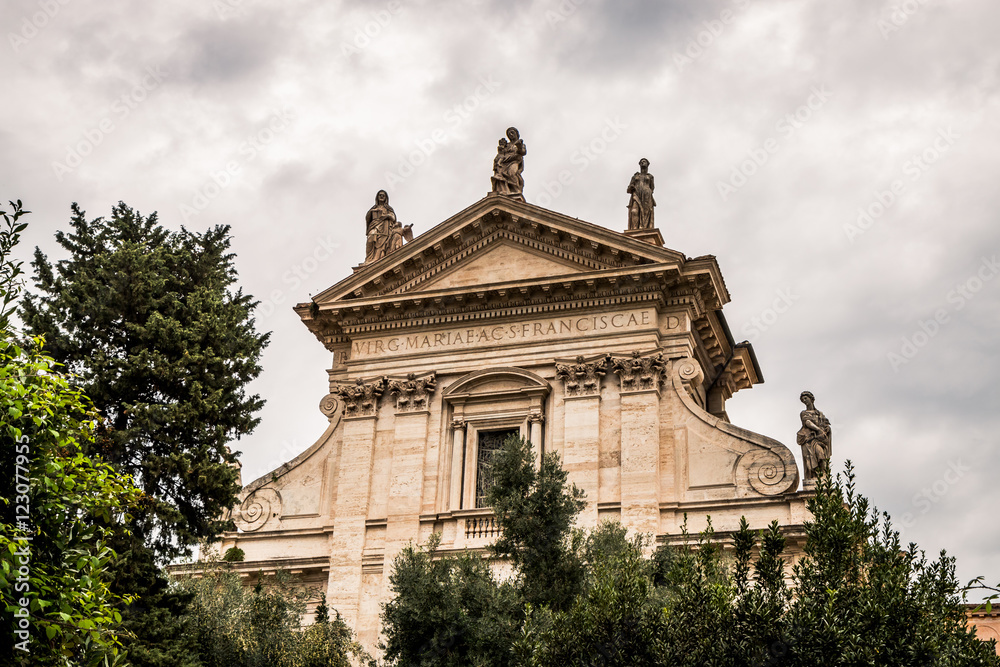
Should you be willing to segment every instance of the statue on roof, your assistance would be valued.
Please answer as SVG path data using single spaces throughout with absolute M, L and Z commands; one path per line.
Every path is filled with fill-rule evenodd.
M 506 138 L 501 138 L 498 144 L 497 155 L 494 161 L 494 173 L 491 179 L 493 193 L 507 196 L 524 201 L 523 193 L 524 181 L 521 175 L 524 167 L 524 162 L 523 158 L 526 154 L 526 147 L 516 128 L 511 127 L 506 130 Z
M 653 199 L 654 179 L 652 175 L 648 173 L 649 160 L 642 158 L 639 163 L 640 170 L 634 174 L 626 191 L 631 195 L 628 207 L 628 230 L 654 229 L 654 214 L 655 200 Z
M 832 452 L 832 435 L 830 423 L 823 413 L 815 408 L 815 400 L 813 394 L 808 391 L 803 391 L 799 398 L 807 408 L 800 413 L 802 428 L 797 432 L 796 442 L 802 447 L 803 458 L 804 480 L 815 479 L 823 463 L 830 459 Z
M 396 218 L 393 208 L 389 205 L 388 196 L 386 190 L 379 190 L 375 198 L 375 203 L 366 214 L 366 263 L 378 260 L 402 247 L 404 242 L 412 240 L 412 234 L 411 225 L 402 226 Z

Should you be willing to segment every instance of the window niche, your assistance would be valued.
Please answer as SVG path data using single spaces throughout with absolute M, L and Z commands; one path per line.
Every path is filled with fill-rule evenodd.
M 550 385 L 546 380 L 527 370 L 516 368 L 497 368 L 469 374 L 455 381 L 444 391 L 443 398 L 449 413 L 452 437 L 447 469 L 442 471 L 441 487 L 450 490 L 442 507 L 443 511 L 475 510 L 484 508 L 483 498 L 492 481 L 492 455 L 511 434 L 532 440 L 539 460 L 544 446 L 543 424 L 545 403 L 550 393 Z

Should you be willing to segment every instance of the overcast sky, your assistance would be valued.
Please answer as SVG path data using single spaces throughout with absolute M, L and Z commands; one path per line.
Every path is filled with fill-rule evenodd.
M 52 233 L 67 226 L 72 201 L 96 218 L 121 200 L 175 229 L 231 225 L 242 287 L 262 301 L 258 326 L 273 333 L 254 390 L 268 400 L 259 429 L 240 443 L 247 482 L 311 445 L 327 424 L 318 409 L 331 358 L 290 308 L 344 278 L 364 258 L 364 216 L 379 188 L 386 188 L 399 219 L 420 233 L 486 195 L 498 138 L 514 124 L 528 146 L 524 175 L 527 201 L 613 229 L 625 229 L 628 180 L 643 156 L 656 178 L 656 221 L 669 247 L 691 255 L 716 254 L 733 299 L 724 310 L 736 339 L 752 341 L 767 383 L 739 393 L 727 406 L 733 422 L 795 446 L 801 391 L 808 388 L 833 424 L 835 462 L 855 461 L 861 489 L 930 555 L 947 546 L 963 580 L 982 574 L 1000 580 L 997 480 L 1000 476 L 1000 359 L 996 344 L 1000 327 L 1000 225 L 998 89 L 1000 6 L 993 0 L 913 0 L 613 2 L 587 1 L 343 2 L 6 0 L 0 8 L 7 41 L 0 48 L 5 97 L 0 113 L 0 198 L 21 198 L 33 213 L 21 254 L 38 245 L 58 258 Z

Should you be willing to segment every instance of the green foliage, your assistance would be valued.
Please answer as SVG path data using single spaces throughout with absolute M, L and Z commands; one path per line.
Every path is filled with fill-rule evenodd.
M 575 517 L 584 507 L 583 492 L 574 486 L 567 488 L 567 472 L 562 469 L 557 453 L 546 453 L 542 458 L 540 469 L 535 468 L 533 447 L 530 442 L 513 435 L 496 454 L 493 460 L 494 484 L 486 495 L 487 504 L 493 508 L 501 534 L 491 547 L 494 556 L 510 561 L 518 577 L 521 595 L 528 604 L 563 609 L 569 606 L 580 590 L 585 572 L 579 555 L 582 533 L 573 534 L 572 528 Z
M 849 464 L 844 478 L 824 474 L 809 505 L 814 519 L 807 523 L 805 557 L 791 569 L 785 561 L 785 539 L 776 520 L 756 534 L 743 519 L 738 530 L 723 538 L 716 536 L 709 517 L 707 530 L 693 538 L 684 530 L 675 545 L 659 545 L 648 558 L 645 537 L 630 538 L 618 523 L 603 523 L 585 537 L 570 527 L 579 506 L 579 491 L 566 489 L 566 476 L 553 457 L 536 474 L 530 445 L 514 438 L 494 458 L 496 485 L 489 495 L 504 533 L 492 551 L 515 565 L 512 580 L 495 580 L 485 559 L 476 554 L 437 557 L 438 535 L 425 550 L 408 548 L 396 559 L 391 580 L 396 598 L 383 609 L 387 662 L 396 665 L 575 665 L 700 667 L 704 665 L 751 666 L 881 665 L 1000 666 L 993 644 L 977 641 L 967 627 L 961 594 L 971 589 L 994 590 L 976 579 L 963 589 L 954 578 L 954 561 L 942 553 L 940 560 L 929 563 L 913 544 L 903 550 L 886 517 L 882 519 L 855 490 L 853 470 Z
M 229 548 L 228 548 L 222 558 L 223 561 L 228 562 L 242 562 L 245 557 L 245 551 L 239 548 L 234 546 Z
M 349 667 L 351 655 L 361 659 L 367 658 L 340 617 L 317 622 L 302 630 L 299 625 L 309 593 L 295 587 L 294 582 L 283 572 L 251 588 L 243 585 L 238 574 L 225 567 L 207 564 L 203 577 L 181 580 L 176 585 L 178 589 L 192 596 L 187 618 L 200 664 L 204 667 Z
M 881 518 L 864 497 L 856 493 L 854 471 L 849 462 L 843 479 L 821 476 L 816 495 L 807 505 L 816 519 L 807 525 L 806 555 L 795 567 L 796 597 L 787 615 L 790 664 L 807 665 L 821 659 L 832 664 L 871 664 L 1000 665 L 990 645 L 977 640 L 968 628 L 953 559 L 942 552 L 938 561 L 929 562 L 913 543 L 903 549 L 887 515 Z
M 234 454 L 226 444 L 252 431 L 259 421 L 254 415 L 264 403 L 257 395 L 246 396 L 244 387 L 260 373 L 259 356 L 269 336 L 256 333 L 252 316 L 255 301 L 234 287 L 236 279 L 228 227 L 216 227 L 201 234 L 183 230 L 173 233 L 159 224 L 155 213 L 147 218 L 120 202 L 108 218 L 88 219 L 74 203 L 70 233 L 57 232 L 56 239 L 69 256 L 53 265 L 37 248 L 33 265 L 39 295 L 27 298 L 23 316 L 32 333 L 43 335 L 55 359 L 67 365 L 108 422 L 102 455 L 120 471 L 133 477 L 145 493 L 143 506 L 133 517 L 132 530 L 141 541 L 151 546 L 160 562 L 189 554 L 192 544 L 232 526 L 220 517 L 234 502 L 238 488 Z
M 9 310 L 17 298 L 19 267 L 8 258 L 24 225 L 16 220 L 24 213 L 18 201 L 12 214 L 2 214 L 7 227 L 0 235 L 0 293 L 2 297 L 0 340 L 0 457 L 6 465 L 0 484 L 0 602 L 6 624 L 0 643 L 0 654 L 9 656 L 12 663 L 27 665 L 93 665 L 114 663 L 121 656 L 118 632 L 121 618 L 116 606 L 128 603 L 130 596 L 112 591 L 109 569 L 117 557 L 109 544 L 115 532 L 122 532 L 139 495 L 129 479 L 91 453 L 98 416 L 88 399 L 61 374 L 56 363 L 42 353 L 42 340 L 36 337 L 19 344 L 9 326 Z
M 585 547 L 587 570 L 583 591 L 565 612 L 529 608 L 523 633 L 514 646 L 520 664 L 534 666 L 561 665 L 647 665 L 656 664 L 657 634 L 662 625 L 662 612 L 652 595 L 651 562 L 643 557 L 643 539 L 628 540 L 624 528 L 618 523 L 602 523 L 589 537 Z
M 436 535 L 424 550 L 408 545 L 395 559 L 390 581 L 395 597 L 383 606 L 383 649 L 386 660 L 401 667 L 433 666 L 450 667 L 500 667 L 512 664 L 512 643 L 521 614 L 519 600 L 511 585 L 497 581 L 488 562 L 477 554 L 467 553 L 460 556 L 439 558 L 436 553 L 440 537 Z
M 329 622 L 330 618 L 329 613 L 329 607 L 327 603 L 325 591 L 321 595 L 321 599 L 315 611 L 315 623 L 324 623 Z M 339 612 L 338 617 L 339 619 Z
M 18 200 L 14 202 L 9 202 L 12 211 L 0 210 L 0 217 L 3 221 L 0 231 L 0 330 L 9 332 L 10 324 L 10 316 L 14 309 L 14 305 L 20 293 L 22 285 L 21 276 L 23 262 L 14 260 L 10 257 L 13 249 L 19 241 L 21 232 L 27 227 L 27 223 L 19 222 L 19 218 L 30 212 L 23 210 L 22 202 Z

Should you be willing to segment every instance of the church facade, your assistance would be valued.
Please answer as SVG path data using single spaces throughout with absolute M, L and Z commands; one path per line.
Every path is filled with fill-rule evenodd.
M 323 591 L 369 649 L 378 644 L 380 603 L 387 599 L 392 559 L 408 542 L 421 543 L 440 532 L 442 553 L 483 549 L 497 536 L 496 525 L 482 498 L 489 487 L 491 455 L 510 433 L 530 439 L 537 452 L 557 452 L 572 482 L 587 494 L 579 525 L 589 528 L 608 518 L 663 542 L 678 541 L 685 523 L 692 534 L 704 528 L 708 515 L 719 535 L 736 529 L 741 515 L 757 530 L 776 519 L 784 528 L 793 555 L 801 547 L 808 491 L 800 491 L 800 473 L 788 446 L 731 424 L 724 409 L 730 396 L 764 381 L 751 345 L 734 341 L 722 311 L 730 296 L 714 256 L 690 257 L 665 247 L 652 219 L 653 181 L 644 164 L 631 183 L 628 228 L 621 233 L 527 203 L 522 196 L 524 143 L 512 128 L 498 150 L 491 194 L 415 238 L 397 222 L 386 193 L 380 192 L 366 218 L 368 258 L 353 274 L 294 309 L 331 356 L 328 393 L 318 406 L 330 423 L 314 445 L 291 461 L 245 486 L 233 517 L 239 529 L 224 536 L 222 549 L 238 545 L 246 559 L 235 566 L 249 576 L 285 568 Z

